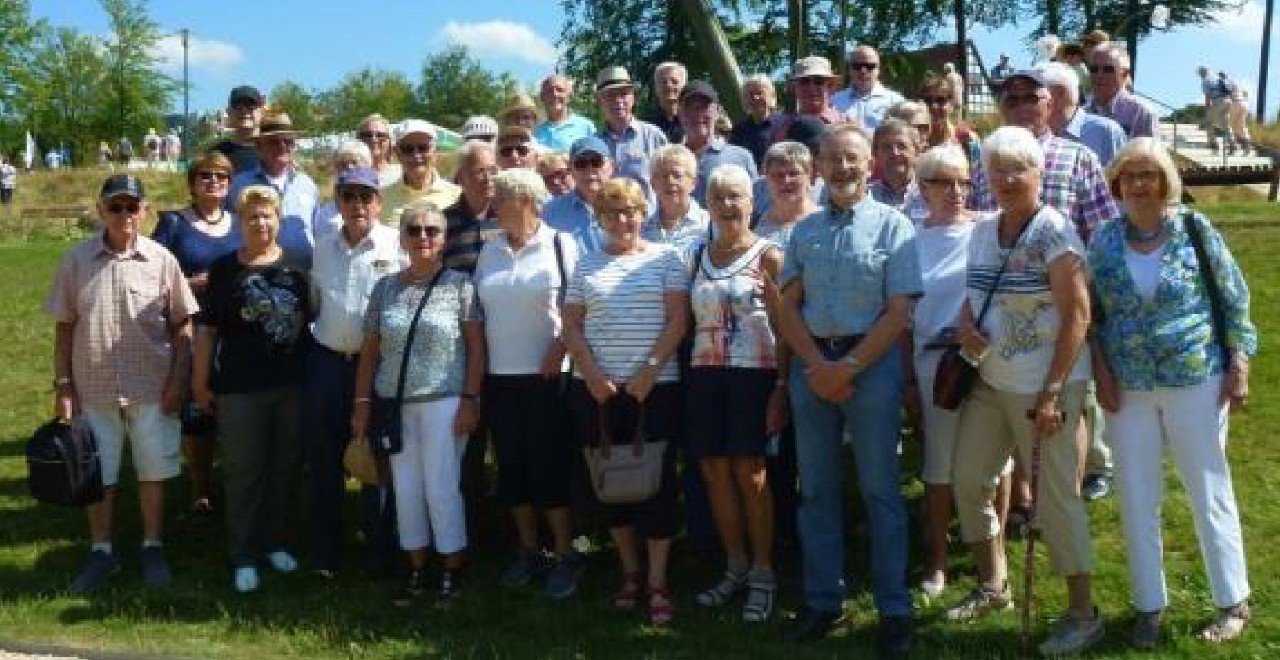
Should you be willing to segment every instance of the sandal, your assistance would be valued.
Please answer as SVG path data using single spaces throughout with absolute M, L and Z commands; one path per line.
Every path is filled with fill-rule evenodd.
M 191 512 L 198 515 L 210 515 L 214 513 L 214 509 L 210 497 L 204 496 L 194 500 L 190 508 Z
M 742 610 L 742 621 L 749 623 L 761 623 L 766 621 L 771 617 L 774 606 L 777 584 L 773 582 L 753 581 L 748 584 L 747 589 L 746 601 Z
M 1250 609 L 1247 603 L 1243 601 L 1233 606 L 1219 609 L 1216 620 L 1200 632 L 1200 639 L 1211 642 L 1219 643 L 1233 640 L 1241 636 L 1251 615 Z
M 649 585 L 648 603 L 650 623 L 655 626 L 664 626 L 670 624 L 674 617 L 674 606 L 670 598 L 670 592 L 667 586 L 657 586 Z
M 633 609 L 637 604 L 641 591 L 641 586 L 642 572 L 631 572 L 624 574 L 622 584 L 619 590 L 614 594 L 612 602 L 614 607 L 620 609 Z
M 717 607 L 726 603 L 747 585 L 747 572 L 735 573 L 731 571 L 726 571 L 718 582 L 712 587 L 696 595 L 695 601 L 698 605 L 706 607 Z

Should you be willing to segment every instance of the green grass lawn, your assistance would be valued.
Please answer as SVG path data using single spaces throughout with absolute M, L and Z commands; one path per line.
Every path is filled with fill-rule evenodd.
M 50 415 L 52 325 L 39 310 L 59 254 L 71 244 L 60 240 L 0 244 L 0 391 L 7 401 L 0 408 L 0 640 L 204 658 L 509 658 L 701 658 L 706 657 L 797 658 L 872 657 L 874 618 L 864 572 L 854 567 L 849 626 L 830 640 L 802 647 L 778 644 L 779 622 L 752 628 L 738 623 L 735 608 L 710 613 L 694 606 L 691 597 L 719 572 L 677 557 L 673 577 L 679 607 L 675 626 L 664 630 L 646 626 L 638 614 L 612 612 L 606 601 L 618 578 L 609 552 L 593 554 L 580 592 L 566 603 L 549 603 L 532 589 L 503 589 L 496 584 L 499 557 L 479 556 L 468 571 L 464 603 L 450 611 L 392 609 L 388 599 L 394 584 L 370 579 L 354 569 L 330 584 L 301 572 L 286 577 L 265 572 L 262 591 L 245 597 L 231 590 L 221 523 L 184 517 L 185 481 L 175 481 L 171 492 L 167 550 L 177 578 L 171 589 L 144 590 L 137 574 L 138 515 L 133 490 L 127 489 L 118 505 L 117 547 L 126 569 L 93 598 L 69 597 L 64 590 L 86 550 L 80 512 L 34 504 L 27 494 L 22 444 L 32 429 Z M 1213 614 L 1188 511 L 1171 471 L 1165 519 L 1168 579 L 1172 602 L 1165 644 L 1155 656 L 1130 652 L 1125 642 L 1129 611 L 1124 549 L 1114 498 L 1090 505 L 1098 562 L 1095 591 L 1109 625 L 1107 639 L 1091 657 L 1270 658 L 1280 656 L 1280 630 L 1273 615 L 1280 570 L 1270 563 L 1270 542 L 1280 538 L 1280 478 L 1274 468 L 1274 439 L 1280 436 L 1280 407 L 1270 396 L 1280 378 L 1280 360 L 1266 351 L 1254 362 L 1252 408 L 1233 417 L 1231 453 L 1249 554 L 1256 617 L 1242 642 L 1216 648 L 1194 640 L 1194 634 Z M 1234 204 L 1205 209 L 1225 232 L 1252 285 L 1254 315 L 1266 347 L 1280 329 L 1270 313 L 1280 293 L 1275 244 L 1280 241 L 1280 227 L 1273 223 L 1274 205 Z M 975 625 L 950 625 L 941 620 L 941 605 L 921 603 L 918 658 L 1015 658 L 1019 647 L 1017 614 L 997 614 Z M 1037 623 L 1042 636 L 1049 616 L 1064 607 L 1065 593 L 1040 552 Z M 783 610 L 799 605 L 794 576 L 783 584 Z M 1022 544 L 1010 547 L 1012 576 L 1021 576 Z M 958 599 L 970 581 L 956 578 L 943 603 Z M 850 567 L 861 566 L 860 542 L 850 541 Z M 971 564 L 956 551 L 957 570 L 971 574 Z M 905 485 L 913 499 L 919 495 L 919 483 Z

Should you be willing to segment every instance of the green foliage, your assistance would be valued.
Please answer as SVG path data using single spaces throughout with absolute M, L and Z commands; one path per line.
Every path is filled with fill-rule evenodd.
M 479 114 L 495 115 L 509 97 L 520 88 L 516 79 L 508 72 L 497 74 L 486 69 L 461 46 L 452 46 L 444 51 L 430 56 L 423 63 L 420 81 L 416 89 L 417 111 L 420 117 L 444 127 L 456 130 L 460 128 L 468 116 Z
M 104 41 L 103 60 L 108 73 L 108 84 L 102 86 L 99 93 L 105 115 L 99 118 L 100 135 L 130 135 L 135 141 L 149 129 L 162 129 L 163 114 L 180 87 L 176 82 L 156 69 L 158 61 L 152 50 L 160 35 L 158 26 L 148 15 L 146 0 L 100 0 L 108 16 L 112 34 Z M 80 151 L 83 156 L 91 152 Z
M 316 101 L 321 110 L 321 125 L 328 130 L 354 130 L 362 119 L 372 113 L 381 113 L 392 122 L 396 122 L 412 114 L 415 102 L 413 85 L 406 76 L 399 72 L 366 68 L 347 75 L 336 88 L 316 94 Z
M 286 80 L 273 88 L 268 95 L 270 106 L 288 114 L 297 129 L 305 134 L 315 133 L 319 130 L 321 118 L 320 112 L 315 95 L 299 84 L 290 80 Z

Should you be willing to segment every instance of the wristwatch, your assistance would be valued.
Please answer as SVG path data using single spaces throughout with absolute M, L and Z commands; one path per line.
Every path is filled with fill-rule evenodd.
M 656 356 L 651 355 L 646 358 L 645 364 L 650 367 L 658 367 L 660 364 L 660 362 Z
M 852 354 L 848 354 L 840 360 L 852 368 L 855 375 L 861 372 L 864 368 L 864 366 L 858 358 Z

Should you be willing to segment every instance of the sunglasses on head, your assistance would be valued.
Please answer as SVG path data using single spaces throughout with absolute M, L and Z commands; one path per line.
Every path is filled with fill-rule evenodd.
M 136 202 L 122 203 L 114 203 L 108 204 L 105 208 L 109 214 L 118 215 L 123 213 L 127 213 L 131 215 L 137 213 L 141 208 L 141 202 Z
M 1087 70 L 1092 74 L 1102 73 L 1113 74 L 1117 72 L 1119 68 L 1114 65 L 1088 65 Z
M 408 224 L 402 227 L 402 231 L 405 236 L 412 238 L 419 238 L 424 237 L 434 238 L 438 237 L 444 233 L 444 229 L 437 225 Z
M 228 173 L 215 171 L 201 171 L 196 173 L 196 176 L 199 180 L 207 182 L 212 181 L 217 181 L 219 182 L 228 180 L 230 177 Z
M 951 101 L 949 97 L 937 96 L 923 98 L 923 101 L 928 105 L 950 105 Z
M 530 147 L 525 144 L 520 144 L 516 145 L 510 145 L 499 148 L 499 154 L 504 157 L 511 157 L 517 155 L 521 157 L 527 156 L 530 152 Z
M 350 203 L 358 201 L 365 203 L 369 203 L 377 196 L 377 192 L 368 188 L 362 187 L 351 187 L 339 191 L 338 195 L 341 201 Z
M 603 167 L 605 160 L 599 156 L 588 156 L 590 157 L 579 158 L 573 162 L 573 167 L 577 169 L 598 168 Z
M 1042 97 L 1038 94 L 1032 92 L 1027 94 L 1007 94 L 1002 100 L 1002 104 L 1009 107 L 1016 107 L 1025 104 L 1034 104 L 1039 102 Z
M 378 140 L 385 140 L 389 138 L 389 134 L 384 132 L 365 131 L 357 132 L 357 138 L 363 141 Z
M 878 68 L 878 63 L 870 62 L 850 62 L 849 68 L 862 71 L 870 71 Z
M 402 153 L 407 154 L 428 154 L 432 152 L 434 148 L 432 144 L 403 144 L 398 146 L 398 150 Z

